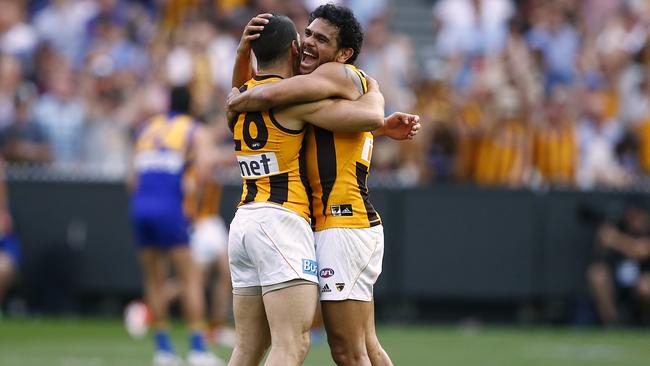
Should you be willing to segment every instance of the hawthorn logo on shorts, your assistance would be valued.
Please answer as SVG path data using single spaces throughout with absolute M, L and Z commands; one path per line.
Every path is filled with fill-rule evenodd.
M 341 292 L 344 288 L 345 287 L 345 283 L 336 283 L 336 287 L 339 292 Z
M 323 268 L 320 272 L 320 277 L 323 278 L 328 278 L 334 275 L 334 270 L 330 268 Z
M 322 288 L 321 292 L 331 292 L 331 290 L 329 286 L 327 285 L 329 284 L 325 284 Z
M 342 204 L 340 205 L 331 205 L 330 207 L 331 211 L 331 215 L 336 217 L 343 216 L 353 216 L 353 212 L 352 205 L 350 204 Z
M 317 262 L 312 260 L 306 259 L 302 259 L 302 265 L 303 273 L 315 276 L 317 276 L 318 271 L 318 267 Z

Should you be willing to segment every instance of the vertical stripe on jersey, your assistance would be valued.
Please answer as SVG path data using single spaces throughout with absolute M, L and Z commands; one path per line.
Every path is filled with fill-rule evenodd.
M 337 175 L 337 163 L 334 138 L 333 132 L 325 130 L 319 127 L 313 126 L 316 143 L 318 171 L 322 190 L 323 215 L 326 215 L 329 197 L 332 191 Z
M 273 202 L 281 205 L 281 204 L 285 203 L 288 199 L 289 172 L 275 175 L 269 177 L 270 185 L 270 196 L 268 200 L 269 202 Z
M 247 179 L 245 185 L 246 183 L 246 187 L 247 193 L 243 202 L 244 203 L 246 203 L 253 202 L 256 196 L 258 191 L 256 183 L 256 180 L 252 179 Z
M 358 186 L 367 214 L 368 219 L 370 226 L 374 226 L 379 224 L 379 219 L 377 214 L 372 204 L 369 199 L 368 193 L 368 189 L 366 184 L 368 173 L 368 168 L 363 164 L 357 161 L 356 166 L 356 173 Z
M 313 211 L 313 201 L 312 203 L 313 195 L 313 191 L 308 179 L 307 171 L 306 154 L 306 150 L 307 144 L 304 140 L 299 155 L 299 172 L 301 181 L 304 187 L 307 194 L 307 198 L 309 203 L 309 213 L 311 221 L 312 229 L 315 225 L 315 219 Z

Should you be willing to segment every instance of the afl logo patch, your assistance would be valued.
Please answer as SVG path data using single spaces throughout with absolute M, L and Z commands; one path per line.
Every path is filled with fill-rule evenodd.
M 334 270 L 330 268 L 322 268 L 319 274 L 321 278 L 328 278 L 334 275 Z

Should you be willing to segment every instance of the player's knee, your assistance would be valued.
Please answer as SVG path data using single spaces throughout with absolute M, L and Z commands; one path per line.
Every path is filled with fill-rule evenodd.
M 328 343 L 330 347 L 332 358 L 337 365 L 348 365 L 359 364 L 360 361 L 368 358 L 368 353 L 364 343 L 358 342 L 350 337 L 332 335 L 328 335 Z
M 236 341 L 235 347 L 246 354 L 253 355 L 262 355 L 268 350 L 271 345 L 271 340 L 270 336 L 261 335 L 253 339 L 249 338 L 245 339 L 241 338 Z
M 367 352 L 370 358 L 372 359 L 379 356 L 383 353 L 383 349 L 379 341 L 376 336 L 372 336 L 374 337 L 367 338 L 366 341 L 366 346 Z

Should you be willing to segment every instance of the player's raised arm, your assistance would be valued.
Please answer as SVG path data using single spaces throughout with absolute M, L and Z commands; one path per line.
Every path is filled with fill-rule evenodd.
M 268 23 L 268 18 L 272 17 L 272 14 L 264 13 L 252 18 L 244 29 L 237 51 L 232 79 L 232 86 L 238 88 L 251 79 L 254 74 L 254 72 L 251 61 L 251 42 L 259 37 L 259 33 L 264 29 L 264 25 Z
M 356 100 L 336 99 L 329 98 L 320 101 L 296 105 L 277 112 L 276 116 L 281 119 L 285 116 L 289 116 L 289 118 L 295 118 L 328 130 L 340 132 L 348 132 L 371 131 L 382 127 L 384 122 L 384 98 L 379 89 L 378 85 L 374 79 L 368 78 L 368 92 Z
M 230 110 L 241 112 L 263 110 L 289 104 L 313 102 L 328 98 L 341 98 L 351 100 L 357 99 L 363 92 L 359 90 L 359 77 L 342 63 L 330 62 L 321 65 L 309 74 L 296 76 L 276 82 L 262 85 L 228 99 L 227 105 Z

